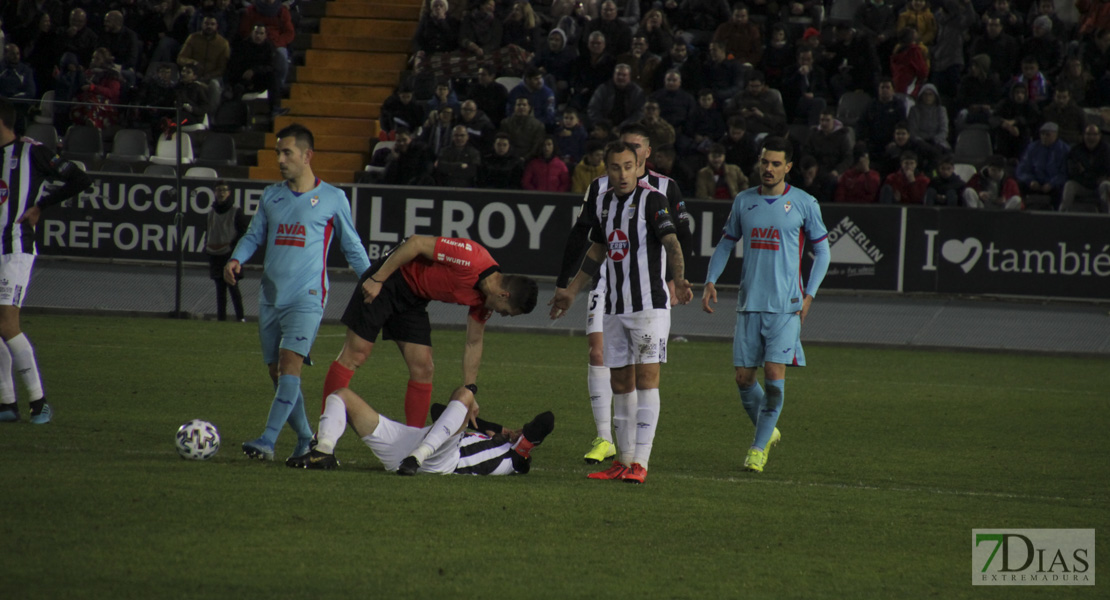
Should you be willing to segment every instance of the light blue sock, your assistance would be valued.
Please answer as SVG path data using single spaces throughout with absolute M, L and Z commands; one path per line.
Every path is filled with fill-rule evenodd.
M 272 446 L 275 444 L 282 427 L 289 418 L 301 394 L 300 387 L 301 377 L 293 375 L 281 375 L 278 380 L 276 391 L 267 420 L 266 428 L 262 436 L 263 440 Z
M 756 426 L 756 432 L 753 447 L 763 450 L 769 442 L 779 418 L 784 400 L 784 380 L 765 380 L 766 390 L 764 401 L 761 405 Z
M 288 424 L 297 434 L 299 440 L 305 440 L 313 437 L 313 431 L 305 410 L 305 406 L 303 394 L 298 385 L 298 398 L 287 420 Z
M 759 409 L 764 399 L 764 391 L 757 381 L 747 388 L 738 387 L 743 407 L 754 425 L 757 424 Z

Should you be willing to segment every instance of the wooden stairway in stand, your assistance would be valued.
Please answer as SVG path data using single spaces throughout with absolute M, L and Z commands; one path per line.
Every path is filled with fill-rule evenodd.
M 329 0 L 320 19 L 319 33 L 312 33 L 306 50 L 300 51 L 305 58 L 304 65 L 296 67 L 296 80 L 290 85 L 290 98 L 282 102 L 291 112 L 274 120 L 272 132 L 266 135 L 264 148 L 258 151 L 258 166 L 250 168 L 250 179 L 278 181 L 280 177 L 274 152 L 276 141 L 274 133 L 294 122 L 304 125 L 314 132 L 315 154 L 312 160 L 313 172 L 328 183 L 351 183 L 368 161 L 370 150 L 378 138 L 380 107 L 396 86 L 405 67 L 420 11 L 421 0 L 386 0 L 385 4 L 372 0 Z

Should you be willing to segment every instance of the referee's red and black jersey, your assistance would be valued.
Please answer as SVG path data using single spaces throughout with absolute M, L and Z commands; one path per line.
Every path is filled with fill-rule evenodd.
M 627 314 L 650 309 L 669 309 L 669 294 L 665 279 L 667 259 L 662 239 L 676 230 L 667 198 L 641 179 L 633 192 L 620 198 L 613 189 L 606 190 L 584 208 L 583 215 L 591 225 L 590 240 L 606 246 L 607 258 L 603 266 L 605 289 L 605 315 Z

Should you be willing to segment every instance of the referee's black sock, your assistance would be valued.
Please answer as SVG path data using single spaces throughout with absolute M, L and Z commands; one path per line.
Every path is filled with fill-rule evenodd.
M 46 397 L 44 397 L 30 402 L 31 412 L 32 416 L 37 415 L 41 413 L 46 402 Z

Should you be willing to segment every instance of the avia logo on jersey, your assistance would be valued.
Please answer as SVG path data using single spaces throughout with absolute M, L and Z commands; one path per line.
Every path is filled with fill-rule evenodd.
M 630 244 L 627 236 L 622 230 L 616 229 L 608 236 L 608 256 L 611 260 L 619 262 L 623 260 L 629 253 Z
M 437 261 L 455 264 L 465 267 L 469 267 L 471 264 L 471 262 L 463 259 L 454 257 L 441 253 L 437 253 Z
M 446 238 L 441 238 L 441 242 L 447 245 L 463 248 L 468 251 L 472 251 L 472 247 L 470 243 L 463 242 Z
M 749 236 L 751 249 L 780 250 L 781 244 L 781 234 L 777 228 L 764 228 L 754 227 L 751 232 L 750 237 Z
M 306 228 L 298 222 L 293 224 L 279 224 L 275 239 L 275 245 L 305 247 Z
M 313 208 L 314 207 L 319 203 L 319 196 L 315 196 L 310 200 L 310 204 Z
M 10 191 L 6 182 L 0 180 L 0 205 L 2 205 L 8 201 L 10 195 Z

